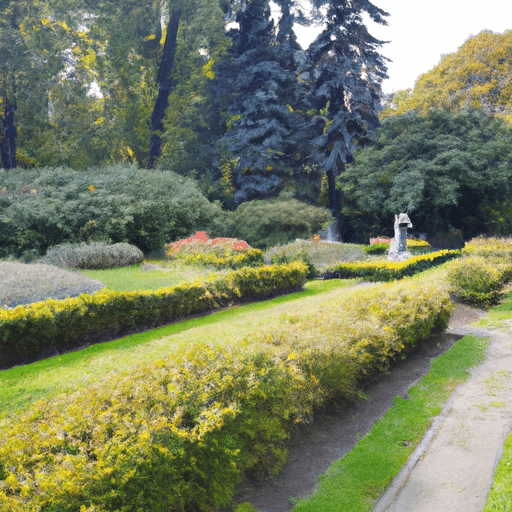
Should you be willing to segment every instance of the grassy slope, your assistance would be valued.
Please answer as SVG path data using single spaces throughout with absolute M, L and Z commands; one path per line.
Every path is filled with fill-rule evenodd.
M 343 294 L 356 293 L 358 289 L 346 290 L 355 281 L 314 281 L 307 284 L 304 291 L 277 298 L 272 300 L 237 307 L 109 342 L 95 345 L 80 350 L 0 372 L 0 418 L 15 415 L 39 398 L 55 396 L 61 393 L 71 392 L 84 385 L 100 380 L 108 373 L 128 373 L 141 363 L 157 359 L 180 345 L 194 342 L 205 343 L 221 343 L 241 339 L 246 335 L 279 324 L 284 315 L 308 313 L 319 307 L 319 301 L 325 304 Z

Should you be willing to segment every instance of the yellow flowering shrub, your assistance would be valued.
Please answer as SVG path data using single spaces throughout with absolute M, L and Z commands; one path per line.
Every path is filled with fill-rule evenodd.
M 463 258 L 457 261 L 450 263 L 448 267 L 448 280 L 451 284 L 452 290 L 462 302 L 483 306 L 487 306 L 497 303 L 500 291 L 504 285 L 505 279 L 505 271 L 491 258 L 486 258 L 482 256 L 472 256 Z
M 325 276 L 329 278 L 356 278 L 360 277 L 372 281 L 390 281 L 400 279 L 406 276 L 410 276 L 434 266 L 445 262 L 453 258 L 460 256 L 460 251 L 456 250 L 442 250 L 435 252 L 411 257 L 404 261 L 399 262 L 383 260 L 384 261 L 372 261 L 356 263 L 340 263 L 331 268 L 326 272 Z
M 5 367 L 32 359 L 49 347 L 66 350 L 103 335 L 119 336 L 133 329 L 145 326 L 149 327 L 176 320 L 183 317 L 226 306 L 232 303 L 266 297 L 302 288 L 306 280 L 307 266 L 299 261 L 290 264 L 238 269 L 223 276 L 218 276 L 202 282 L 187 283 L 155 291 L 116 292 L 102 290 L 93 295 L 85 294 L 78 297 L 61 300 L 51 299 L 29 305 L 21 305 L 11 309 L 0 309 L 0 367 Z
M 413 278 L 364 289 L 344 300 L 331 301 L 327 307 L 303 317 L 284 319 L 279 329 L 254 335 L 226 346 L 198 345 L 185 347 L 159 360 L 144 364 L 129 375 L 113 375 L 66 397 L 37 403 L 0 430 L 0 510 L 13 512 L 50 510 L 95 512 L 145 510 L 156 512 L 176 512 L 184 510 L 210 511 L 230 504 L 237 483 L 246 475 L 262 478 L 275 474 L 287 459 L 286 441 L 299 423 L 309 421 L 317 408 L 324 406 L 331 400 L 352 400 L 363 381 L 412 347 L 434 329 L 445 327 L 452 307 L 447 293 L 434 285 Z

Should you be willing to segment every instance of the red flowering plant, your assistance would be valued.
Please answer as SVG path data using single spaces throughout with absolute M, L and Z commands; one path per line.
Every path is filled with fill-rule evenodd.
M 263 253 L 261 250 L 252 248 L 247 242 L 233 238 L 228 238 L 222 237 L 210 239 L 203 230 L 186 239 L 179 240 L 166 245 L 166 254 L 168 258 L 173 259 L 178 258 L 191 263 L 214 266 L 216 268 L 238 268 L 246 266 L 258 266 L 263 264 Z

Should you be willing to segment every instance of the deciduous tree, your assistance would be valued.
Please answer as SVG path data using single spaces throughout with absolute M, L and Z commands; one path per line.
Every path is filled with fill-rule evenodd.
M 511 190 L 512 168 L 512 129 L 502 120 L 488 118 L 482 110 L 463 111 L 452 114 L 446 110 L 431 109 L 425 116 L 412 112 L 387 118 L 376 132 L 373 144 L 357 152 L 355 160 L 337 180 L 344 193 L 353 203 L 343 209 L 355 225 L 368 232 L 378 233 L 390 229 L 395 214 L 406 211 L 411 217 L 415 230 L 432 234 L 452 227 L 463 230 L 464 236 L 468 238 L 487 231 L 492 220 L 494 230 L 503 232 L 510 224 L 510 218 L 502 218 L 501 228 L 495 224 L 495 212 L 505 210 L 500 206 L 506 203 Z

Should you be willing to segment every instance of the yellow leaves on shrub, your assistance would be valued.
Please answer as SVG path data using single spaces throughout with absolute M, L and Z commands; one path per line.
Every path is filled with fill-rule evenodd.
M 40 402 L 0 433 L 0 460 L 7 474 L 0 484 L 0 509 L 14 512 L 62 506 L 88 512 L 138 508 L 146 510 L 192 509 L 205 510 L 226 505 L 232 498 L 235 486 L 244 471 L 263 476 L 274 474 L 286 460 L 286 439 L 296 424 L 310 419 L 315 408 L 334 398 L 351 400 L 356 395 L 359 382 L 365 375 L 386 367 L 388 361 L 413 345 L 434 328 L 445 326 L 451 306 L 448 296 L 433 285 L 414 279 L 406 279 L 398 283 L 385 284 L 364 290 L 344 301 L 331 301 L 328 306 L 310 314 L 307 318 L 295 317 L 282 325 L 279 331 L 254 335 L 250 340 L 226 346 L 201 345 L 185 347 L 154 362 L 142 366 L 127 376 L 114 376 L 54 403 Z M 261 278 L 284 282 L 286 274 L 299 282 L 304 279 L 305 265 L 299 264 L 271 269 L 245 269 L 243 273 L 230 276 L 231 282 L 241 290 L 251 285 L 255 291 Z M 136 293 L 130 300 L 139 300 Z
M 406 260 L 398 262 L 383 260 L 383 261 L 355 263 L 341 263 L 328 270 L 328 273 L 333 273 L 337 275 L 341 278 L 363 277 L 372 281 L 388 281 L 402 278 L 402 277 L 411 275 L 459 256 L 461 251 L 453 250 L 443 250 L 423 255 L 413 256 Z
M 85 294 L 78 297 L 61 300 L 49 300 L 11 309 L 0 309 L 0 364 L 5 365 L 11 361 L 18 361 L 27 355 L 36 354 L 48 347 L 68 348 L 79 342 L 83 338 L 105 333 L 118 334 L 134 327 L 172 321 L 182 317 L 222 307 L 240 300 L 267 297 L 287 291 L 300 289 L 306 281 L 307 266 L 299 261 L 290 264 L 238 269 L 223 276 L 218 276 L 202 282 L 184 283 L 176 286 L 155 291 L 120 292 L 108 290 L 99 291 L 93 295 Z

